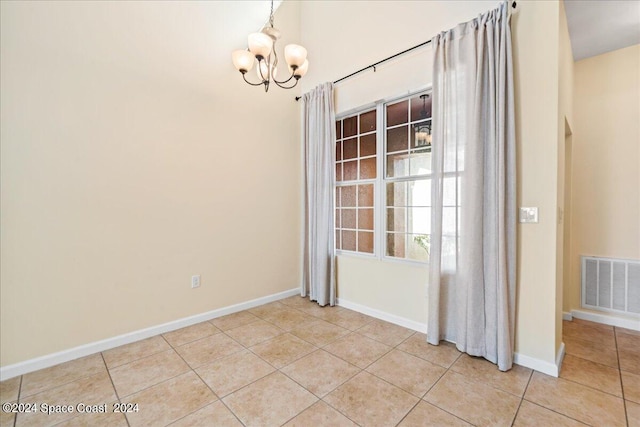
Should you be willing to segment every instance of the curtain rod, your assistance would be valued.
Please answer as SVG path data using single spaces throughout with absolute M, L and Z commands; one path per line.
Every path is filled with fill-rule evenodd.
M 375 63 L 367 66 L 363 68 L 348 75 L 333 81 L 333 84 L 336 84 L 340 82 L 348 79 L 360 73 L 372 68 L 376 71 L 376 66 L 402 55 L 426 45 L 431 43 L 431 39 L 400 52 L 390 56 Z M 516 1 L 514 0 L 512 3 L 512 8 L 516 9 Z M 296 96 L 294 100 L 298 101 L 303 97 L 301 96 Z

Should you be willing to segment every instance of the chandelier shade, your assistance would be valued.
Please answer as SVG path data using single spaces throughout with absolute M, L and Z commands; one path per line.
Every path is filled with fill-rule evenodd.
M 309 64 L 307 57 L 307 50 L 302 46 L 294 44 L 285 45 L 284 56 L 289 74 L 285 80 L 276 80 L 278 60 L 275 43 L 280 37 L 280 31 L 273 27 L 273 0 L 272 0 L 269 23 L 260 32 L 248 34 L 248 50 L 237 50 L 232 53 L 232 60 L 235 67 L 242 75 L 245 82 L 253 86 L 263 85 L 266 93 L 269 88 L 271 82 L 284 89 L 290 89 L 296 86 L 299 80 L 307 73 Z M 259 81 L 255 83 L 247 79 L 246 73 L 253 68 L 255 62 L 259 63 L 256 68 Z

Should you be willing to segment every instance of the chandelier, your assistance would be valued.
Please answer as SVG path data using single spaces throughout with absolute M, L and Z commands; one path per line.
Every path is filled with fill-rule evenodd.
M 280 31 L 273 26 L 274 19 L 273 12 L 273 0 L 268 24 L 260 32 L 248 34 L 248 50 L 237 50 L 232 53 L 233 64 L 242 75 L 245 82 L 253 86 L 263 85 L 266 93 L 272 81 L 278 86 L 285 89 L 290 89 L 296 86 L 299 79 L 305 75 L 308 69 L 307 50 L 300 45 L 292 44 L 285 46 L 284 53 L 289 72 L 288 79 L 280 81 L 276 79 L 278 59 L 275 47 L 276 42 L 280 37 Z M 254 83 L 248 80 L 246 75 L 253 67 L 256 60 L 258 65 L 256 71 L 260 82 Z

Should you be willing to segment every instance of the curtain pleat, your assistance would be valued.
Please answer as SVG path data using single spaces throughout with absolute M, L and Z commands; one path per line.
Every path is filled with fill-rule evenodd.
M 334 204 L 335 126 L 335 116 L 332 83 L 324 83 L 303 95 L 304 113 L 303 121 L 305 169 L 305 228 L 303 262 L 303 282 L 301 290 L 301 296 L 309 296 L 311 301 L 317 301 L 320 306 L 335 305 L 336 287 L 335 283 Z
M 458 349 L 474 356 L 481 356 L 497 364 L 500 370 L 511 369 L 513 361 L 515 304 L 515 237 L 516 197 L 514 103 L 511 39 L 508 4 L 504 2 L 496 9 L 434 37 L 432 43 L 434 54 L 433 105 L 433 136 L 432 225 L 429 291 L 428 343 L 437 344 L 443 339 L 455 342 Z

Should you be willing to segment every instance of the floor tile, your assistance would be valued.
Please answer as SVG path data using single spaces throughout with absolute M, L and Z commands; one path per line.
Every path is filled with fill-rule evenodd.
M 177 420 L 196 411 L 217 400 L 217 398 L 211 391 L 193 371 L 189 372 L 155 385 L 142 391 L 127 397 L 123 402 L 137 403 L 139 410 L 135 412 L 127 413 L 127 418 L 131 426 L 162 426 Z
M 39 412 L 23 413 L 17 415 L 16 426 L 29 426 L 52 425 L 78 416 L 77 405 L 81 403 L 89 406 L 107 404 L 106 410 L 111 410 L 110 404 L 118 400 L 108 373 L 106 371 L 74 381 L 70 383 L 34 394 L 21 402 L 39 403 Z M 66 413 L 44 413 L 42 403 L 53 406 L 62 405 L 71 406 L 72 410 Z
M 444 374 L 445 369 L 439 366 L 399 350 L 392 350 L 367 368 L 367 372 L 371 373 L 400 388 L 418 397 L 422 397 L 438 380 Z
M 618 348 L 620 350 L 627 350 L 627 351 L 640 353 L 640 335 L 633 335 L 629 334 L 619 333 L 616 337 Z
M 336 312 L 332 312 L 331 315 L 323 316 L 324 320 L 350 330 L 353 331 L 359 329 L 375 319 L 371 317 L 354 311 L 346 310 L 347 309 Z
M 438 426 L 461 427 L 471 427 L 472 425 L 448 413 L 425 401 L 420 401 L 409 413 L 397 427 L 413 427 Z
M 522 398 L 532 373 L 531 369 L 514 364 L 511 370 L 504 372 L 499 370 L 496 365 L 481 357 L 473 357 L 463 353 L 452 366 L 451 370 L 463 375 L 467 378 L 493 387 L 508 392 Z
M 293 295 L 295 296 L 288 297 L 279 301 L 280 303 L 294 308 L 305 307 L 311 304 L 311 302 L 308 297 L 303 297 L 299 295 Z
M 525 399 L 542 406 L 588 424 L 593 425 L 624 426 L 626 423 L 624 417 L 624 408 L 622 399 L 600 391 L 560 378 L 554 378 L 535 371 L 525 394 Z
M 321 398 L 355 375 L 360 372 L 360 369 L 349 363 L 323 350 L 318 350 L 304 357 L 282 369 L 282 372 L 307 389 Z
M 414 331 L 408 329 L 391 323 L 379 320 L 374 320 L 357 330 L 358 333 L 383 343 L 390 346 L 395 346 L 399 344 L 407 338 L 414 334 Z
M 576 322 L 574 321 L 563 321 L 563 329 L 562 331 L 563 337 L 569 337 L 597 343 L 608 347 L 612 349 L 615 348 L 615 335 L 613 327 L 603 328 L 603 325 L 595 324 L 595 325 Z
M 249 309 L 248 311 L 253 314 L 260 318 L 263 318 L 268 315 L 273 315 L 277 311 L 284 310 L 288 308 L 287 306 L 277 301 L 262 305 Z
M 619 349 L 618 356 L 619 356 L 620 370 L 634 373 L 640 376 L 640 351 L 631 351 L 624 349 Z
M 209 427 L 213 426 L 218 427 L 243 427 L 239 420 L 233 414 L 221 401 L 217 401 L 169 425 L 172 427 Z
M 329 394 L 323 400 L 360 425 L 384 426 L 397 425 L 420 399 L 366 372 L 361 372 Z
M 274 426 L 281 425 L 294 417 L 313 404 L 318 400 L 315 396 L 279 372 L 274 373 L 243 388 L 224 398 L 223 402 L 231 409 L 245 426 Z
M 106 364 L 109 369 L 126 364 L 139 359 L 165 351 L 171 348 L 169 344 L 159 335 L 153 337 L 135 342 L 112 349 L 103 352 L 104 359 Z
M 264 360 L 277 368 L 281 368 L 310 353 L 316 349 L 315 346 L 291 334 L 286 333 L 278 336 L 274 338 L 251 347 L 251 351 L 258 355 Z
M 293 308 L 287 307 L 287 308 L 269 313 L 263 316 L 263 319 L 286 331 L 299 328 L 303 328 L 307 325 L 317 320 L 317 319 L 301 312 Z
M 626 401 L 625 404 L 628 423 L 628 427 L 640 427 L 640 404 L 634 403 L 635 402 Z
M 84 377 L 106 372 L 105 365 L 101 355 L 98 353 L 37 371 L 23 375 L 20 397 L 22 402 L 27 397 L 39 392 L 66 384 L 77 380 Z
M 199 375 L 219 397 L 223 397 L 267 375 L 271 373 L 275 370 L 272 366 L 265 362 L 257 356 L 247 350 L 242 351 L 226 357 L 218 359 L 210 364 L 202 366 L 195 370 Z
M 565 344 L 565 348 L 566 354 L 568 354 L 612 367 L 618 368 L 618 359 L 616 349 L 606 345 L 569 337 L 563 337 L 563 341 Z
M 125 365 L 110 369 L 110 374 L 118 394 L 121 398 L 125 397 L 151 386 L 189 371 L 189 367 L 179 355 L 172 349 L 163 352 L 137 360 Z
M 208 322 L 202 322 L 197 324 L 193 325 L 163 334 L 164 337 L 171 346 L 175 347 L 213 335 L 221 331 L 212 324 Z
M 393 348 L 384 344 L 354 332 L 335 341 L 324 348 L 325 350 L 346 361 L 363 369 L 380 358 Z
M 260 319 L 248 311 L 242 311 L 235 313 L 231 314 L 214 319 L 209 322 L 221 330 L 224 331 L 249 324 Z
M 513 425 L 515 427 L 539 427 L 543 426 L 564 427 L 582 427 L 586 425 L 573 419 L 530 402 L 523 400 Z
M 272 338 L 285 332 L 274 325 L 263 320 L 260 320 L 255 322 L 226 331 L 227 334 L 246 347 L 249 347 Z
M 478 426 L 499 425 L 510 426 L 515 416 L 520 402 L 519 398 L 511 394 L 469 379 L 455 372 L 449 371 L 443 377 L 425 396 L 424 400 L 470 423 Z
M 15 419 L 16 414 L 11 412 L 7 412 L 0 410 L 0 427 L 14 427 Z
M 635 374 L 630 372 L 622 371 L 621 370 L 621 374 L 623 386 L 624 398 L 634 402 L 640 404 L 640 375 Z
M 316 317 L 321 319 L 327 316 L 327 311 L 332 311 L 338 307 L 334 306 L 333 307 L 328 305 L 324 306 L 320 306 L 317 302 L 311 302 L 307 305 L 296 308 L 308 315 Z
M 7 402 L 17 401 L 20 387 L 21 379 L 21 375 L 13 378 L 0 382 L 0 402 L 4 403 Z
M 226 335 L 222 334 L 217 334 L 177 347 L 176 350 L 193 369 L 203 365 L 210 363 L 217 359 L 237 352 L 243 350 L 242 346 Z
M 357 425 L 340 413 L 322 401 L 319 401 L 285 424 L 284 427 L 309 427 L 313 426 L 350 427 L 357 427 Z
M 112 412 L 113 406 L 107 405 L 106 412 L 102 413 L 83 413 L 61 423 L 55 425 L 55 427 L 93 427 L 97 426 L 120 427 L 127 427 L 129 426 L 123 413 Z
M 416 333 L 399 345 L 397 348 L 413 355 L 439 365 L 448 369 L 458 358 L 462 353 L 457 350 L 453 344 L 446 342 L 441 342 L 438 346 L 432 345 L 426 342 L 426 334 Z
M 317 346 L 323 346 L 349 333 L 349 330 L 319 319 L 314 322 L 305 325 L 299 328 L 293 329 L 291 333 L 300 338 Z
M 593 362 L 567 354 L 564 358 L 559 377 L 575 382 L 621 397 L 622 397 L 622 390 L 620 380 L 620 371 L 614 368 Z
M 616 335 L 621 334 L 636 336 L 640 336 L 640 331 L 638 330 L 634 330 L 618 327 L 614 327 Z

